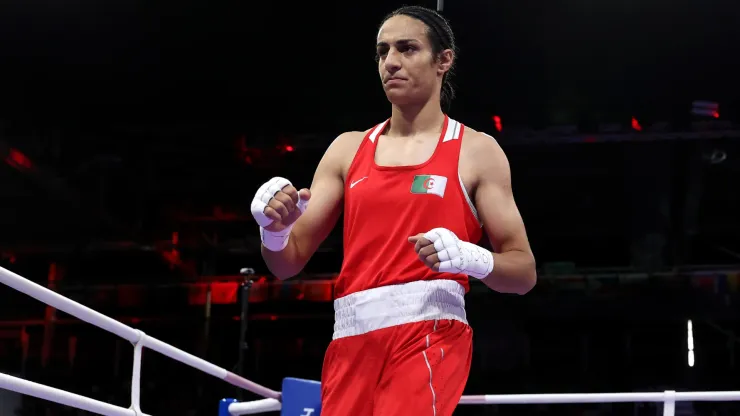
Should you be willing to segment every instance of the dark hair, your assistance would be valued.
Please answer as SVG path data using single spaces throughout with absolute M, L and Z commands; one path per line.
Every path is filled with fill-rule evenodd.
M 403 15 L 416 19 L 424 23 L 427 27 L 427 36 L 432 47 L 432 51 L 436 59 L 443 50 L 451 49 L 456 57 L 457 51 L 454 34 L 448 21 L 442 16 L 434 10 L 418 6 L 404 6 L 388 14 L 383 20 L 381 25 L 391 18 L 396 16 Z M 450 80 L 453 74 L 455 60 L 453 60 L 453 66 L 444 74 L 442 83 L 441 94 L 441 104 L 444 109 L 448 109 L 455 96 L 455 91 Z

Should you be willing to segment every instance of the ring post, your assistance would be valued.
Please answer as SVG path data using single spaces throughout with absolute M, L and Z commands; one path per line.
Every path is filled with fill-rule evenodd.
M 239 273 L 245 278 L 241 286 L 241 303 L 240 326 L 238 357 L 236 369 L 237 375 L 244 376 L 244 369 L 245 353 L 248 349 L 247 339 L 248 319 L 249 293 L 252 283 L 252 278 L 255 274 L 254 269 L 248 268 L 242 268 Z M 237 389 L 237 399 L 244 401 L 244 394 L 242 389 Z

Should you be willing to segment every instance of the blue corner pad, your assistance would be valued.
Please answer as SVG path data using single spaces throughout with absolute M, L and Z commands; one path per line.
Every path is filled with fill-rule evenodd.
M 236 403 L 239 401 L 235 399 L 222 399 L 219 403 L 219 409 L 218 416 L 232 416 L 229 412 L 229 407 L 232 403 Z
M 284 378 L 282 385 L 282 407 L 281 416 L 319 416 L 321 412 L 321 383 L 317 381 L 294 378 Z

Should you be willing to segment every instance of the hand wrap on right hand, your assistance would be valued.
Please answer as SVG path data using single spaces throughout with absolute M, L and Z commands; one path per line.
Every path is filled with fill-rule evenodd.
M 251 205 L 251 211 L 253 216 L 260 227 L 260 234 L 263 245 L 270 251 L 281 251 L 287 246 L 290 234 L 295 222 L 289 225 L 283 230 L 275 232 L 269 231 L 264 228 L 272 224 L 274 220 L 266 216 L 264 212 L 268 205 L 275 195 L 287 186 L 292 186 L 290 181 L 281 177 L 274 177 L 262 185 L 257 191 Z M 309 202 L 299 198 L 299 200 L 296 206 L 302 214 L 306 209 Z

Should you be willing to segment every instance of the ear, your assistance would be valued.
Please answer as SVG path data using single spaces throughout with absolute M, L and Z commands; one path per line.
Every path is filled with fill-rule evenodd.
M 453 64 L 455 58 L 453 50 L 449 49 L 444 49 L 446 50 L 441 51 L 438 57 L 437 64 L 438 70 L 438 74 L 442 75 L 448 72 L 451 68 Z

